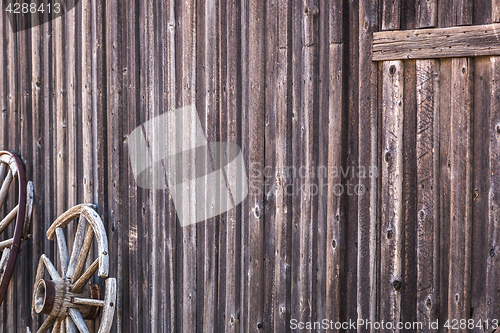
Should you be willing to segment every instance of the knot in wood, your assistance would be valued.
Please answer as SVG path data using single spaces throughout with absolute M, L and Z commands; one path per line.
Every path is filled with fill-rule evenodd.
M 397 279 L 393 281 L 392 284 L 394 290 L 397 291 L 401 290 L 402 286 L 402 281 L 398 279 Z

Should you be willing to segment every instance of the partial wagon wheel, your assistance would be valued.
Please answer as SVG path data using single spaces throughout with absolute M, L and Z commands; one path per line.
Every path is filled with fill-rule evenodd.
M 12 195 L 16 190 L 18 193 L 17 205 L 14 207 L 7 207 L 8 213 L 0 220 L 0 234 L 5 232 L 10 224 L 15 220 L 15 226 L 13 237 L 7 236 L 6 240 L 0 241 L 0 251 L 2 251 L 0 259 L 0 304 L 3 302 L 16 262 L 20 247 L 21 241 L 26 239 L 32 212 L 33 194 L 33 184 L 30 182 L 26 185 L 24 166 L 20 158 L 16 155 L 10 152 L 4 151 L 0 151 L 0 177 L 1 181 L 0 190 L 0 208 L 5 209 L 8 200 L 6 200 L 9 193 Z
M 49 315 L 36 333 L 44 333 L 53 325 L 52 333 L 75 332 L 89 332 L 84 319 L 94 319 L 97 315 L 98 311 L 102 306 L 101 321 L 98 333 L 105 333 L 110 332 L 113 320 L 116 297 L 116 282 L 115 278 L 109 278 L 105 282 L 105 292 L 100 291 L 97 285 L 88 284 L 90 279 L 97 271 L 100 278 L 108 278 L 109 262 L 107 235 L 101 219 L 92 206 L 83 204 L 73 207 L 61 215 L 51 226 L 47 232 L 47 239 L 52 240 L 57 239 L 57 250 L 61 268 L 59 272 L 47 256 L 42 255 L 39 262 L 33 294 L 32 314 L 45 314 Z M 75 238 L 70 257 L 63 229 L 70 222 L 77 218 L 79 219 Z M 84 268 L 95 238 L 99 255 L 87 269 Z M 44 279 L 46 271 L 51 279 Z M 104 300 L 100 299 L 100 294 L 104 294 Z

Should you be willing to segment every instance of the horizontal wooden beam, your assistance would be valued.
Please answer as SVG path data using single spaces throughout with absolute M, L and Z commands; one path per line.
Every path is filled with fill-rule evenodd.
M 459 57 L 494 56 L 500 55 L 500 24 L 491 24 L 487 25 L 463 26 L 447 28 L 438 28 L 398 31 L 386 31 L 374 33 L 373 44 L 373 60 L 378 61 L 412 59 L 425 59 Z

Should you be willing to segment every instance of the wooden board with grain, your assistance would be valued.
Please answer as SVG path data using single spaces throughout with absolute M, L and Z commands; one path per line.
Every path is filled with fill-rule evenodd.
M 373 46 L 373 59 L 376 61 L 406 59 L 421 59 L 444 58 L 485 56 L 500 55 L 499 37 L 500 29 L 500 24 L 491 24 L 487 25 L 463 26 L 458 27 L 438 28 L 397 31 L 385 31 L 374 33 Z

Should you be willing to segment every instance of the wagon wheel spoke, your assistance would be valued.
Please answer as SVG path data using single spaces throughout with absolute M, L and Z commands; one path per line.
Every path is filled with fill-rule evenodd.
M 52 316 L 49 316 L 42 325 L 37 331 L 37 333 L 43 333 L 47 332 L 50 327 L 53 326 L 56 321 L 56 317 Z
M 19 206 L 17 205 L 13 210 L 9 212 L 5 218 L 0 222 L 0 234 L 4 232 L 5 230 L 16 217 L 17 217 Z
M 69 255 L 66 240 L 64 233 L 64 232 L 61 228 L 57 228 L 56 231 L 57 242 L 59 255 L 59 259 L 61 264 L 61 276 L 65 276 L 66 273 L 68 268 L 69 259 Z
M 3 182 L 4 177 L 5 179 L 5 175 L 8 165 L 5 163 L 0 163 L 0 178 L 2 181 L 0 182 Z
M 73 304 L 82 305 L 94 306 L 99 307 L 104 307 L 105 305 L 105 301 L 101 300 L 91 299 L 87 298 L 83 298 L 75 297 L 73 300 Z
M 57 333 L 62 332 L 62 320 L 57 320 L 53 327 L 52 332 L 53 333 Z
M 10 254 L 10 250 L 11 249 L 7 248 L 3 251 L 1 258 L 0 259 L 0 279 L 3 278 L 4 272 L 5 272 L 5 268 L 7 264 L 9 255 Z
M 2 250 L 8 247 L 10 247 L 13 243 L 14 239 L 12 238 L 5 240 L 0 242 L 0 250 Z
M 88 224 L 83 243 L 73 274 L 71 278 L 71 282 L 74 283 L 80 278 L 83 272 L 92 243 L 93 239 L 94 233 L 92 226 Z
M 80 216 L 74 241 L 71 255 L 69 263 L 68 269 L 65 276 L 70 279 L 73 275 L 78 258 L 81 252 L 84 240 L 86 225 L 86 220 L 84 216 Z
M 77 293 L 81 293 L 83 290 L 85 286 L 90 279 L 95 273 L 98 270 L 99 266 L 99 259 L 96 259 L 88 269 L 80 277 L 74 284 L 71 288 L 71 291 Z
M 60 279 L 61 277 L 57 271 L 57 270 L 48 257 L 47 257 L 43 254 L 41 257 L 49 274 L 53 280 Z
M 90 333 L 85 323 L 82 315 L 80 311 L 74 308 L 70 308 L 69 311 L 71 318 L 76 326 L 80 332 L 81 333 Z
M 27 185 L 26 207 L 24 222 L 23 229 L 23 237 L 24 237 L 28 234 L 33 208 L 34 190 L 34 186 L 32 181 L 29 181 Z
M 66 317 L 65 320 L 66 328 L 66 332 L 64 333 L 77 333 L 77 328 L 74 323 L 70 317 Z
M 63 319 L 61 321 L 61 327 L 60 332 L 62 333 L 66 333 L 67 329 L 66 327 L 67 327 L 66 321 L 67 320 Z
M 9 169 L 6 177 L 0 188 L 0 207 L 2 207 L 4 203 L 6 198 L 12 181 L 14 177 L 13 173 L 11 169 Z

